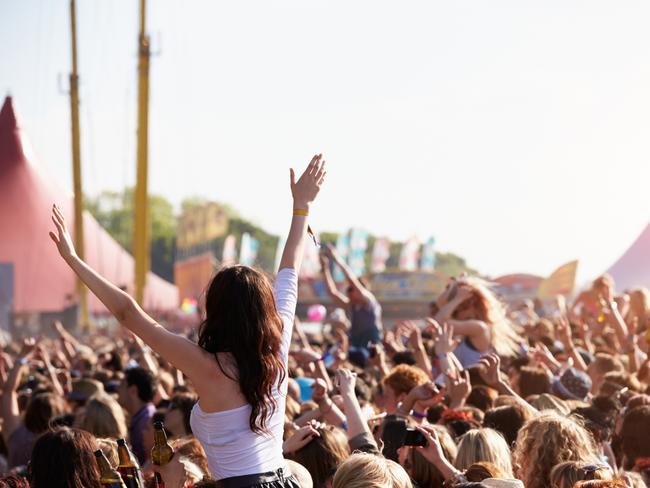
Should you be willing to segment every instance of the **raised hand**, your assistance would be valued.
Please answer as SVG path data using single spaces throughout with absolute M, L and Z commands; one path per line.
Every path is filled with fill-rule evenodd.
M 447 393 L 450 398 L 450 408 L 459 408 L 463 406 L 472 389 L 468 370 L 464 370 L 462 374 L 457 370 L 455 370 L 453 375 L 447 374 L 445 375 L 447 386 Z
M 558 339 L 562 342 L 565 347 L 569 348 L 573 343 L 572 334 L 570 324 L 566 316 L 563 315 L 558 318 L 556 325 L 556 330 Z
M 416 427 L 425 437 L 427 441 L 427 446 L 417 448 L 421 455 L 435 466 L 442 460 L 445 459 L 445 455 L 436 431 L 434 427 L 427 425 L 421 425 Z
M 34 338 L 30 337 L 25 339 L 24 340 L 18 357 L 28 359 L 32 357 L 36 350 L 37 343 Z
M 322 402 L 326 402 L 329 399 L 327 385 L 323 379 L 317 378 L 312 386 L 312 400 L 320 405 Z
M 296 182 L 296 176 L 292 167 L 290 170 L 290 176 L 291 190 L 293 197 L 295 209 L 307 210 L 310 204 L 314 201 L 320 190 L 322 184 L 326 175 L 325 166 L 325 162 L 322 158 L 322 154 L 314 156 L 300 178 Z
M 337 372 L 336 377 L 339 387 L 340 391 L 342 395 L 354 395 L 354 390 L 356 382 L 356 374 L 350 370 L 345 368 L 340 368 Z
M 434 347 L 435 351 L 438 356 L 442 356 L 454 351 L 461 341 L 461 338 L 454 338 L 454 330 L 453 326 L 445 322 L 440 329 L 440 334 L 436 339 Z
M 500 369 L 500 357 L 494 353 L 481 357 L 480 364 L 481 368 L 479 371 L 482 378 L 489 386 L 494 387 L 498 386 L 502 381 Z
M 424 403 L 428 406 L 433 405 L 439 402 L 442 397 L 442 393 L 440 391 L 433 382 L 428 382 L 421 385 L 415 387 L 409 392 L 408 396 L 417 402 Z
M 313 438 L 321 436 L 317 429 L 320 427 L 320 423 L 312 421 L 308 424 L 295 431 L 296 432 L 283 443 L 283 454 L 290 454 L 300 449 L 309 443 Z
M 58 233 L 50 232 L 49 234 L 54 243 L 55 243 L 60 254 L 65 259 L 74 256 L 76 253 L 72 239 L 67 229 L 64 216 L 58 206 L 55 203 L 52 208 L 52 220 Z

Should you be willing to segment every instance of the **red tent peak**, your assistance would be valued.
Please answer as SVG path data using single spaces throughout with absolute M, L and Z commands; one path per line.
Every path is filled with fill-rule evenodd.
M 12 97 L 7 95 L 0 111 L 0 172 L 17 165 L 24 164 L 26 158 L 25 157 L 20 128 L 18 126 L 18 119 L 15 112 Z
M 13 100 L 11 96 L 7 96 L 0 111 L 0 131 L 13 131 L 18 128 L 17 119 L 14 108 L 13 104 Z

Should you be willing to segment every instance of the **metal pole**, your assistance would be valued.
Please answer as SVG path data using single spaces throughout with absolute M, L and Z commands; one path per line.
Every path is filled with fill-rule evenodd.
M 79 105 L 77 61 L 76 30 L 76 13 L 75 0 L 70 0 L 71 35 L 72 51 L 72 71 L 69 77 L 70 93 L 71 125 L 72 151 L 73 173 L 75 247 L 77 255 L 83 260 L 85 255 L 83 224 L 83 199 L 81 169 L 80 140 Z M 89 328 L 89 320 L 87 300 L 87 289 L 81 280 L 77 277 L 76 284 L 80 316 L 80 325 L 84 328 Z
M 145 32 L 146 0 L 140 0 L 140 20 L 138 70 L 138 118 L 137 141 L 137 178 L 134 199 L 134 245 L 135 273 L 135 298 L 139 304 L 143 305 L 146 276 L 149 268 L 150 240 L 150 230 L 148 202 L 148 109 L 150 42 L 149 36 Z

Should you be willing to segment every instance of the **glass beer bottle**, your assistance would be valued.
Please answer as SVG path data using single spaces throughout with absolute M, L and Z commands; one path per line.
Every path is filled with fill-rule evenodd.
M 154 465 L 162 466 L 170 462 L 174 455 L 174 451 L 170 444 L 168 443 L 166 434 L 164 428 L 163 422 L 154 422 L 154 445 L 151 451 L 151 458 Z
M 118 470 L 127 488 L 144 488 L 141 475 L 140 469 L 138 464 L 126 443 L 124 439 L 118 439 L 118 453 L 119 461 Z
M 121 476 L 110 464 L 107 458 L 101 450 L 97 450 L 95 453 L 97 463 L 100 470 L 100 482 L 103 488 L 126 488 Z

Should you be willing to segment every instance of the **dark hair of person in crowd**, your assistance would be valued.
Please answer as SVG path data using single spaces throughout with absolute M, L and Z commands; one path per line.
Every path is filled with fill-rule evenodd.
M 147 403 L 152 401 L 155 395 L 157 384 L 156 378 L 151 371 L 141 367 L 135 367 L 127 370 L 125 374 L 125 380 L 128 387 L 135 385 L 137 390 L 138 398 L 143 402 Z
M 392 360 L 395 365 L 405 364 L 411 366 L 416 366 L 417 362 L 413 351 L 409 350 L 402 351 L 396 352 L 393 356 Z
M 219 271 L 208 286 L 205 299 L 206 317 L 199 327 L 198 345 L 208 352 L 214 354 L 218 365 L 225 376 L 238 383 L 242 394 L 251 407 L 250 427 L 253 432 L 259 433 L 265 430 L 269 412 L 276 407 L 272 395 L 273 385 L 282 383 L 286 374 L 279 354 L 283 324 L 276 307 L 273 288 L 269 280 L 264 274 L 245 266 L 231 266 Z M 219 358 L 218 352 L 231 353 L 236 365 L 224 365 Z
M 26 478 L 18 476 L 11 475 L 1 478 L 0 479 L 0 488 L 30 488 L 29 482 Z
M 45 431 L 50 427 L 50 423 L 53 418 L 60 416 L 68 412 L 68 408 L 64 399 L 57 395 L 50 393 L 40 393 L 32 397 L 27 405 L 24 418 L 24 423 L 26 428 L 33 433 L 39 434 Z
M 517 384 L 520 396 L 526 398 L 531 395 L 540 395 L 544 393 L 549 393 L 551 388 L 551 381 L 548 375 L 544 369 L 538 367 L 524 366 L 519 369 Z
M 479 409 L 484 412 L 493 407 L 495 401 L 498 396 L 498 392 L 490 387 L 480 385 L 473 387 L 469 395 L 466 400 L 466 403 Z
M 639 406 L 628 411 L 624 416 L 620 434 L 622 442 L 622 449 L 624 456 L 624 469 L 631 469 L 639 458 L 646 458 L 650 457 L 650 406 Z
M 502 434 L 507 442 L 508 446 L 512 447 L 516 441 L 518 432 L 527 420 L 531 418 L 530 411 L 525 409 L 519 405 L 505 405 L 487 411 L 484 418 L 484 427 L 492 428 Z
M 166 426 L 172 427 L 177 424 L 174 417 L 177 411 L 181 418 L 180 418 L 184 432 L 178 431 L 178 428 L 172 430 L 172 434 L 176 436 L 182 436 L 192 434 L 190 419 L 192 409 L 198 400 L 197 396 L 195 394 L 187 393 L 177 393 L 171 398 L 165 418 Z
M 219 486 L 218 482 L 214 480 L 209 480 L 205 479 L 199 482 L 198 482 L 193 485 L 193 488 L 218 488 Z
M 452 485 L 456 488 L 489 488 L 489 486 L 481 482 L 464 482 L 458 484 Z
M 323 487 L 334 474 L 339 465 L 350 456 L 350 451 L 346 436 L 340 429 L 332 426 L 327 426 L 317 429 L 320 435 L 315 437 L 306 445 L 295 452 L 292 459 L 301 464 L 308 470 L 312 477 L 315 488 Z
M 441 419 L 443 414 L 447 407 L 444 403 L 440 403 L 435 405 L 427 410 L 427 421 L 432 425 L 436 425 Z
M 33 449 L 30 467 L 31 488 L 101 488 L 99 473 L 94 453 L 97 447 L 94 437 L 86 431 L 68 428 L 61 428 L 44 433 L 38 438 Z

